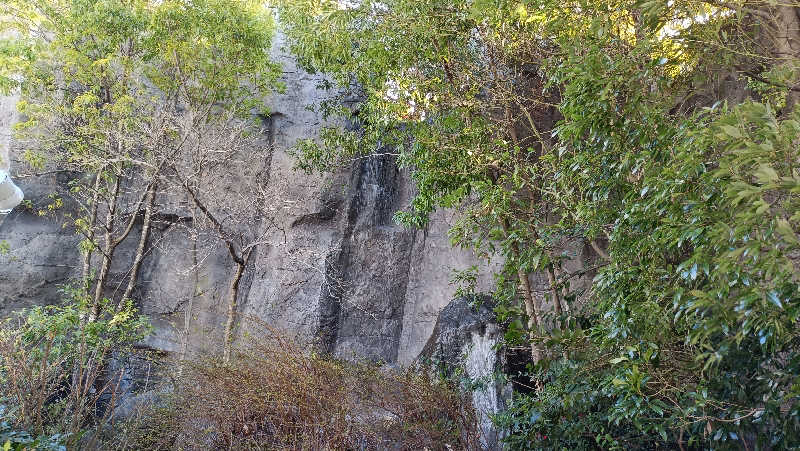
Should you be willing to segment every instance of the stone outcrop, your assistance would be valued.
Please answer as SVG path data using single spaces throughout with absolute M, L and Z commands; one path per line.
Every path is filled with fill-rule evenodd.
M 391 216 L 406 205 L 414 190 L 409 174 L 398 167 L 390 149 L 381 150 L 374 156 L 357 159 L 341 173 L 309 175 L 295 170 L 290 150 L 298 139 L 315 136 L 324 124 L 320 115 L 308 108 L 331 94 L 318 88 L 320 78 L 303 72 L 283 49 L 283 39 L 278 35 L 273 56 L 283 65 L 286 94 L 275 94 L 269 101 L 272 113 L 265 121 L 276 150 L 270 162 L 269 181 L 276 195 L 272 209 L 278 226 L 267 244 L 259 247 L 242 283 L 238 313 L 317 342 L 321 349 L 341 357 L 356 357 L 401 364 L 413 363 L 432 333 L 437 316 L 453 297 L 454 289 L 449 282 L 453 271 L 477 264 L 469 252 L 451 248 L 447 235 L 451 213 L 439 211 L 425 230 L 410 230 L 394 223 Z M 170 193 L 161 193 L 159 209 L 135 294 L 143 312 L 150 317 L 156 331 L 146 344 L 156 350 L 171 352 L 218 351 L 227 309 L 224 299 L 232 265 L 225 252 L 212 238 L 212 234 L 190 237 L 184 226 L 193 223 L 189 202 Z M 18 161 L 23 149 L 12 151 L 12 173 L 35 209 L 19 207 L 0 222 L 0 240 L 9 251 L 0 255 L 0 316 L 22 307 L 61 301 L 60 287 L 79 275 L 81 260 L 77 246 L 80 240 L 70 225 L 68 214 L 78 208 L 68 202 L 67 183 L 79 174 L 60 173 L 30 174 L 24 162 Z M 113 266 L 110 281 L 123 281 L 129 267 L 124 263 L 135 253 L 136 239 L 128 237 L 114 257 L 122 263 Z M 14 117 L 15 98 L 4 98 L 0 107 L 2 135 L 9 136 Z M 40 216 L 34 212 L 50 203 L 54 193 L 67 201 L 56 215 Z
M 420 362 L 450 377 L 458 374 L 469 382 L 473 405 L 477 412 L 482 433 L 482 441 L 487 449 L 500 449 L 501 434 L 494 426 L 490 416 L 504 410 L 507 402 L 511 399 L 511 385 L 498 375 L 504 372 L 507 363 L 502 349 L 498 346 L 503 340 L 503 328 L 497 322 L 489 299 L 477 299 L 475 303 L 465 298 L 456 298 L 442 310 L 435 325 L 433 333 L 420 354 Z

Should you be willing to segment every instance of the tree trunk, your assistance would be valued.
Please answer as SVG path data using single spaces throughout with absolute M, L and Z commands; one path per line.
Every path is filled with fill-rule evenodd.
M 109 273 L 115 247 L 113 238 L 114 220 L 119 193 L 120 183 L 119 178 L 115 178 L 112 195 L 109 201 L 106 214 L 104 238 L 105 246 L 101 263 L 100 273 L 97 279 L 91 312 L 90 321 L 96 320 L 99 316 L 102 297 L 106 281 Z
M 777 56 L 779 60 L 779 64 L 783 63 L 796 67 L 800 61 L 800 17 L 798 12 L 800 9 L 796 6 L 783 5 L 777 6 L 774 13 L 776 28 L 775 44 Z M 784 116 L 792 113 L 795 107 L 800 100 L 800 85 L 796 79 L 789 82 L 790 89 L 787 94 L 785 110 Z
M 542 352 L 534 341 L 536 331 L 538 330 L 540 323 L 540 315 L 538 305 L 533 295 L 527 273 L 524 271 L 519 263 L 521 254 L 517 243 L 512 243 L 511 248 L 514 259 L 518 262 L 518 268 L 517 272 L 519 284 L 522 291 L 525 308 L 528 319 L 528 327 L 531 343 L 531 352 L 532 360 L 536 363 L 542 359 Z M 510 234 L 509 230 L 510 226 L 507 218 L 501 221 L 506 237 Z
M 228 314 L 225 328 L 224 343 L 224 354 L 223 359 L 226 364 L 230 361 L 233 339 L 233 331 L 237 306 L 237 301 L 239 290 L 239 285 L 245 269 L 246 261 L 236 262 L 236 270 L 230 284 L 228 304 Z
M 567 278 L 563 278 L 566 273 L 560 265 L 559 265 L 554 268 L 555 272 L 556 280 L 562 280 L 561 304 L 562 303 L 563 310 L 567 315 L 571 315 L 570 307 L 567 301 L 569 294 L 569 290 L 570 284 Z
M 558 288 L 557 279 L 554 270 L 554 263 L 551 262 L 548 266 L 546 270 L 550 287 L 551 293 L 553 298 L 553 302 L 554 308 L 556 315 L 560 317 L 562 313 L 562 309 L 560 295 Z
M 117 306 L 117 311 L 119 311 L 123 305 L 130 297 L 138 279 L 138 275 L 144 256 L 152 222 L 152 214 L 155 201 L 157 187 L 154 181 L 148 189 L 147 194 L 146 205 L 143 220 L 142 228 L 133 265 L 130 274 L 129 280 L 125 291 Z
M 758 23 L 763 24 L 761 32 L 757 39 L 761 41 L 761 45 L 771 49 L 774 60 L 770 62 L 770 68 L 784 66 L 796 71 L 800 62 L 800 8 L 790 1 L 780 2 L 760 2 L 751 2 L 749 11 Z M 791 80 L 787 80 L 786 85 L 776 85 L 787 89 L 786 103 L 780 115 L 785 118 L 792 113 L 795 107 L 800 101 L 800 81 L 795 77 Z M 760 78 L 755 74 L 756 78 L 771 85 L 772 81 Z
M 540 361 L 542 357 L 542 352 L 536 344 L 534 340 L 536 331 L 540 325 L 539 308 L 533 295 L 528 277 L 528 273 L 524 271 L 519 263 L 521 254 L 517 243 L 512 243 L 511 248 L 514 258 L 518 263 L 518 278 L 520 287 L 523 293 L 523 298 L 528 319 L 528 327 L 531 343 L 531 351 L 532 359 L 535 363 Z M 504 109 L 509 133 L 515 146 L 520 149 L 520 142 L 515 127 L 515 122 L 513 119 L 510 108 L 507 104 Z M 507 219 L 503 218 L 501 222 L 506 236 L 509 236 L 510 223 Z M 532 198 L 531 208 L 534 204 Z
M 188 349 L 188 345 L 190 330 L 192 310 L 195 297 L 198 296 L 199 284 L 199 275 L 198 260 L 197 256 L 198 252 L 197 245 L 197 234 L 192 234 L 192 267 L 195 268 L 193 272 L 194 281 L 193 285 L 192 294 L 189 298 L 188 304 L 184 314 L 184 327 L 180 353 L 180 359 L 181 361 L 185 360 Z M 195 209 L 193 216 L 197 214 Z
M 528 327 L 531 343 L 531 354 L 533 362 L 536 363 L 542 359 L 543 354 L 541 350 L 535 342 L 535 335 L 540 323 L 537 305 L 533 296 L 528 277 L 528 274 L 520 268 L 518 270 L 518 279 L 523 292 L 525 306 L 528 317 Z
M 89 219 L 87 225 L 86 239 L 90 242 L 90 246 L 86 250 L 83 259 L 81 282 L 83 283 L 84 289 L 88 290 L 90 286 L 91 261 L 93 252 L 91 247 L 94 246 L 94 226 L 97 220 L 99 196 L 99 191 L 101 178 L 100 171 L 95 175 L 94 188 L 92 196 Z
M 599 256 L 604 260 L 607 261 L 611 261 L 611 259 L 608 253 L 599 246 L 595 240 L 589 240 L 589 243 L 592 248 L 597 254 Z

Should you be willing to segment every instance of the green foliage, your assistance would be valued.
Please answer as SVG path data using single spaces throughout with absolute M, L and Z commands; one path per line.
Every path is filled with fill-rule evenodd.
M 738 437 L 757 437 L 762 446 L 797 445 L 797 379 L 800 369 L 793 355 L 798 343 L 798 291 L 794 253 L 796 248 L 798 179 L 795 169 L 798 112 L 780 121 L 768 105 L 746 103 L 717 117 L 709 125 L 699 118 L 693 132 L 673 135 L 670 145 L 675 151 L 658 172 L 644 178 L 641 191 L 628 196 L 611 236 L 615 258 L 595 279 L 604 319 L 592 328 L 596 345 L 606 352 L 616 350 L 607 374 L 608 396 L 621 402 L 608 412 L 613 420 L 632 421 L 638 416 L 650 419 L 636 428 L 662 433 L 675 425 L 692 437 L 736 441 Z M 630 260 L 640 263 L 631 268 Z
M 630 449 L 653 449 L 664 445 L 665 438 L 654 431 L 645 434 L 642 425 L 650 422 L 649 417 L 609 422 L 608 412 L 614 408 L 615 399 L 607 389 L 603 377 L 585 370 L 585 362 L 567 360 L 553 363 L 547 371 L 535 375 L 547 382 L 543 390 L 535 396 L 517 396 L 506 411 L 500 413 L 495 420 L 498 426 L 510 432 L 505 444 L 511 449 L 529 449 L 531 443 L 536 443 L 538 449 L 569 449 L 584 450 L 620 448 L 623 444 Z
M 461 218 L 451 231 L 452 243 L 474 249 L 479 256 L 503 261 L 494 295 L 500 319 L 508 322 L 508 343 L 532 342 L 546 356 L 529 371 L 539 389 L 519 397 L 498 423 L 509 428 L 511 447 L 576 448 L 735 447 L 745 443 L 784 448 L 800 444 L 798 417 L 798 254 L 798 152 L 800 113 L 791 107 L 799 59 L 774 57 L 781 43 L 759 31 L 775 26 L 776 8 L 798 8 L 757 1 L 743 2 L 596 0 L 365 1 L 345 8 L 337 1 L 276 1 L 294 51 L 309 68 L 328 74 L 333 82 L 364 99 L 352 109 L 324 104 L 322 110 L 352 121 L 356 127 L 329 129 L 321 143 L 306 142 L 299 150 L 302 167 L 322 169 L 389 145 L 399 153 L 398 162 L 410 168 L 419 189 L 408 210 L 397 214 L 402 223 L 423 227 L 435 208 L 459 208 Z M 749 82 L 762 96 L 736 104 L 742 97 L 715 89 L 727 75 L 744 67 L 764 68 L 732 77 L 743 89 Z M 570 274 L 564 262 L 575 259 L 569 243 L 591 244 L 598 256 Z M 526 289 L 531 272 L 545 271 L 552 281 L 545 295 Z M 570 279 L 592 275 L 583 289 Z
M 177 104 L 190 109 L 212 105 L 246 115 L 253 109 L 263 110 L 262 97 L 274 84 L 279 69 L 268 59 L 273 25 L 269 12 L 249 0 L 165 1 L 96 1 L 25 0 L 4 2 L 2 24 L 11 36 L 2 41 L 11 49 L 26 49 L 1 55 L 0 64 L 8 68 L 6 78 L 14 80 L 24 96 L 19 109 L 28 119 L 17 126 L 21 136 L 39 143 L 39 151 L 53 156 L 52 150 L 59 149 L 67 162 L 98 168 L 107 163 L 104 158 L 120 152 L 131 160 L 139 148 L 156 146 L 160 142 L 150 129 L 164 111 Z M 24 53 L 27 57 L 20 59 L 17 53 Z
M 130 304 L 119 310 L 104 307 L 100 317 L 91 323 L 87 321 L 91 310 L 84 295 L 79 291 L 67 289 L 65 293 L 69 302 L 61 306 L 36 307 L 22 312 L 4 322 L 0 331 L 0 397 L 4 406 L 1 416 L 4 440 L 21 449 L 45 449 L 62 443 L 73 448 L 87 431 L 106 421 L 114 406 L 101 407 L 104 398 L 115 399 L 119 374 L 108 374 L 105 365 L 112 355 L 124 360 L 130 353 L 134 344 L 142 340 L 151 331 L 148 323 Z
M 64 444 L 65 438 L 60 434 L 55 434 L 50 436 L 42 435 L 34 438 L 28 431 L 14 429 L 8 421 L 2 421 L 0 424 L 0 443 L 4 443 L 1 449 L 5 451 L 66 451 Z M 0 417 L 4 416 L 5 406 L 0 404 Z

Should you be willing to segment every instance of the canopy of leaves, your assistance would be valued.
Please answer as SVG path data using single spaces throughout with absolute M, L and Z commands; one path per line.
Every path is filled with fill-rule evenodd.
M 141 0 L 7 0 L 0 4 L 0 16 L 5 38 L 0 46 L 0 85 L 8 90 L 21 88 L 22 100 L 20 109 L 27 119 L 17 127 L 36 150 L 51 158 L 56 153 L 85 170 L 99 168 L 114 158 L 121 160 L 143 149 L 152 153 L 164 142 L 145 140 L 154 136 L 152 126 L 166 127 L 158 121 L 168 111 L 212 106 L 242 114 L 263 110 L 262 97 L 273 86 L 279 68 L 268 59 L 274 25 L 271 16 L 258 2 L 246 0 L 161 1 Z M 170 139 L 169 130 L 163 130 L 161 141 Z M 43 161 L 28 154 L 32 163 Z
M 526 396 L 516 396 L 514 406 L 498 422 L 510 429 L 509 445 L 521 447 L 626 447 L 747 445 L 788 447 L 800 444 L 798 361 L 798 230 L 800 112 L 795 108 L 800 55 L 787 53 L 785 40 L 800 42 L 800 37 L 780 32 L 789 20 L 799 21 L 798 7 L 759 1 L 509 0 L 367 0 L 353 4 L 324 0 L 276 1 L 294 51 L 308 68 L 329 74 L 331 81 L 363 100 L 354 108 L 324 104 L 325 111 L 355 120 L 359 127 L 327 130 L 322 143 L 304 142 L 299 147 L 302 168 L 325 168 L 386 144 L 397 146 L 400 163 L 410 168 L 419 188 L 410 210 L 397 215 L 405 223 L 422 226 L 436 207 L 459 207 L 462 219 L 451 231 L 455 243 L 471 247 L 488 258 L 499 255 L 506 264 L 497 278 L 498 313 L 509 320 L 538 314 L 527 334 L 521 321 L 510 321 L 508 340 L 533 340 L 545 348 L 547 357 L 530 372 L 541 388 Z M 558 270 L 568 243 L 591 243 L 599 256 L 585 272 L 595 276 L 585 293 L 572 293 L 569 279 L 583 274 L 562 272 L 536 310 L 522 309 L 517 296 L 529 272 Z

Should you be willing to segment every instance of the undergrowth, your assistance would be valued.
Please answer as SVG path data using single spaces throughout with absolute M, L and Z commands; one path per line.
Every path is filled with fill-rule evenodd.
M 125 424 L 109 446 L 118 449 L 271 449 L 481 449 L 480 430 L 468 395 L 461 393 L 454 384 L 421 369 L 388 369 L 375 364 L 346 362 L 309 351 L 310 347 L 301 344 L 266 326 L 257 336 L 238 348 L 229 362 L 209 357 L 191 359 L 177 364 L 174 390 L 161 405 L 151 406 L 141 415 Z

